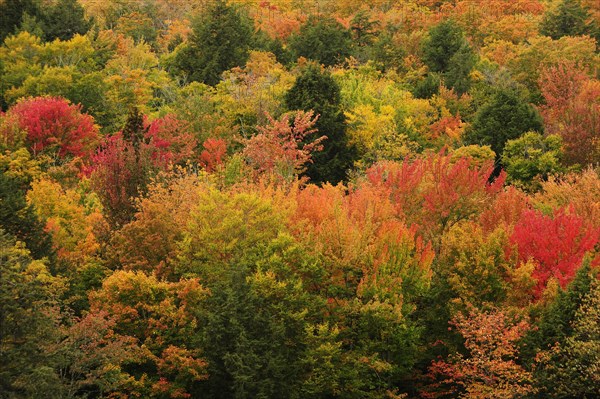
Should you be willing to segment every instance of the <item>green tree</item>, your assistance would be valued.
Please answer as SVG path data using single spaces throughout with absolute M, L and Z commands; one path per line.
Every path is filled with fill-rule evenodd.
M 536 324 L 537 328 L 531 329 L 520 345 L 523 347 L 522 353 L 526 361 L 532 362 L 537 353 L 542 350 L 546 350 L 556 343 L 560 344 L 565 342 L 567 338 L 573 334 L 573 322 L 586 294 L 590 292 L 591 287 L 596 279 L 590 266 L 590 259 L 585 259 L 582 265 L 579 269 L 574 279 L 569 285 L 566 290 L 559 289 L 558 293 L 553 301 L 539 312 Z M 540 373 L 544 370 L 537 370 Z
M 220 80 L 222 72 L 236 66 L 242 66 L 248 58 L 253 35 L 253 28 L 252 21 L 238 9 L 223 0 L 217 0 L 206 12 L 195 19 L 192 25 L 193 31 L 187 44 L 178 50 L 175 60 L 175 68 L 191 81 L 199 81 L 211 85 L 216 85 Z
M 60 398 L 60 382 L 54 370 L 54 359 L 49 348 L 61 338 L 58 328 L 61 317 L 59 309 L 59 299 L 65 288 L 64 280 L 50 275 L 45 261 L 34 260 L 22 242 L 17 241 L 0 227 L 0 359 L 0 397 L 7 398 L 33 397 L 38 398 Z
M 540 328 L 536 336 L 543 339 L 537 343 L 543 343 L 542 351 L 537 354 L 538 363 L 535 370 L 535 375 L 541 398 L 588 398 L 595 397 L 600 390 L 600 380 L 598 376 L 598 370 L 600 366 L 600 359 L 598 355 L 600 348 L 600 317 L 598 313 L 600 301 L 600 284 L 587 263 L 580 270 L 576 279 L 565 293 L 561 292 L 557 299 L 544 315 L 540 324 Z
M 6 37 L 14 33 L 21 24 L 25 15 L 37 15 L 37 8 L 34 0 L 6 0 L 1 2 L 0 3 L 0 15 L 2 16 L 0 19 L 0 42 L 4 41 Z
M 92 25 L 92 21 L 85 18 L 84 14 L 84 10 L 77 0 L 59 0 L 50 6 L 42 6 L 39 18 L 44 34 L 44 39 L 48 41 L 59 39 L 64 41 L 73 38 L 76 34 L 83 35 L 88 32 Z
M 314 111 L 319 117 L 315 125 L 319 135 L 328 137 L 323 143 L 323 150 L 314 154 L 313 163 L 308 166 L 306 174 L 314 183 L 328 182 L 335 184 L 345 179 L 347 170 L 352 167 L 357 154 L 354 147 L 349 145 L 346 133 L 347 127 L 346 118 L 341 108 L 340 88 L 329 72 L 324 70 L 315 64 L 309 64 L 303 71 L 285 97 L 286 106 L 290 110 Z
M 472 82 L 471 76 L 470 75 L 477 61 L 477 57 L 470 45 L 466 41 L 451 58 L 448 65 L 448 69 L 444 76 L 445 85 L 454 89 L 458 95 L 465 93 L 470 89 Z
M 427 99 L 439 93 L 441 82 L 440 73 L 428 73 L 425 77 L 417 82 L 414 86 L 412 90 L 412 94 L 417 98 L 422 99 Z
M 283 397 L 298 397 L 299 386 L 303 378 L 303 362 L 308 323 L 315 314 L 315 298 L 306 292 L 297 272 L 310 263 L 307 255 L 285 231 L 282 216 L 271 201 L 256 194 L 223 192 L 213 189 L 203 193 L 192 212 L 181 246 L 179 273 L 191 277 L 199 277 L 211 292 L 204 305 L 195 310 L 200 331 L 198 338 L 208 364 L 209 380 L 199 386 L 196 397 L 220 398 Z
M 564 36 L 573 36 L 588 35 L 596 38 L 600 38 L 600 31 L 597 25 L 590 15 L 587 9 L 583 7 L 580 0 L 563 0 L 555 10 L 551 9 L 547 11 L 540 25 L 540 33 L 553 39 L 556 40 Z
M 551 175 L 565 170 L 561 165 L 562 151 L 562 140 L 560 136 L 556 135 L 550 135 L 545 137 L 538 133 L 534 132 L 528 132 L 521 137 L 507 142 L 502 157 L 502 162 L 506 170 L 508 181 L 518 186 L 532 189 L 536 188 L 535 178 L 546 179 Z
M 517 92 L 509 89 L 499 90 L 493 94 L 489 101 L 480 107 L 476 113 L 474 119 L 471 129 L 466 133 L 466 141 L 471 144 L 490 145 L 492 150 L 495 152 L 497 161 L 500 161 L 506 142 L 520 137 L 523 133 L 531 131 L 543 132 L 543 122 L 537 110 L 531 105 L 521 98 Z
M 296 59 L 301 56 L 318 62 L 326 66 L 331 66 L 342 63 L 346 57 L 349 57 L 351 53 L 351 37 L 350 32 L 341 25 L 341 24 L 331 17 L 311 15 L 305 24 L 301 27 L 299 32 L 290 39 L 289 46 Z
M 32 161 L 27 150 L 23 148 L 12 153 L 8 152 L 5 156 L 0 155 L 0 228 L 25 243 L 32 256 L 37 259 L 52 255 L 50 236 L 44 230 L 44 223 L 39 220 L 33 207 L 27 203 L 25 193 L 29 189 L 32 177 L 26 169 L 24 173 L 19 173 L 20 169 L 39 168 L 39 165 Z
M 558 354 L 559 360 L 556 364 L 556 368 L 550 374 L 557 389 L 553 389 L 548 397 L 564 397 L 581 398 L 592 397 L 600 393 L 600 377 L 598 372 L 600 368 L 600 284 L 596 281 L 577 312 L 573 324 L 573 335 L 567 339 L 565 344 Z
M 477 57 L 472 48 L 467 41 L 461 28 L 453 20 L 446 20 L 430 29 L 429 35 L 422 44 L 423 60 L 428 67 L 430 72 L 440 73 L 444 80 L 446 86 L 454 89 L 458 94 L 462 94 L 468 91 L 471 85 L 471 79 L 470 74 L 477 61 Z
M 423 60 L 428 67 L 430 71 L 437 72 L 448 72 L 450 65 L 451 58 L 465 45 L 465 38 L 462 30 L 453 20 L 446 20 L 430 29 L 428 36 L 422 44 Z
M 380 22 L 375 20 L 371 20 L 369 15 L 365 10 L 361 10 L 352 19 L 350 28 L 354 44 L 359 47 L 363 47 L 370 46 L 378 35 L 376 29 L 380 26 Z

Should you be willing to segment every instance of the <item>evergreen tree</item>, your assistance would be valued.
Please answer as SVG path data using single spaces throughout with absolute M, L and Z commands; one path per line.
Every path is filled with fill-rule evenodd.
M 565 342 L 566 338 L 573 333 L 572 323 L 575 318 L 577 310 L 581 305 L 584 297 L 589 292 L 593 282 L 596 280 L 591 270 L 589 259 L 585 259 L 582 265 L 579 269 L 574 279 L 565 290 L 560 289 L 556 297 L 548 307 L 542 310 L 538 318 L 537 328 L 531 329 L 522 342 L 522 353 L 526 361 L 532 362 L 537 352 L 550 348 L 553 344 Z
M 33 16 L 37 14 L 37 8 L 34 0 L 5 0 L 0 2 L 0 42 L 4 41 L 6 37 L 14 33 L 21 24 L 25 15 Z
M 451 58 L 448 65 L 448 70 L 444 75 L 444 80 L 447 87 L 454 89 L 458 95 L 468 92 L 472 84 L 472 80 L 470 75 L 477 62 L 477 57 L 469 44 L 465 42 L 455 54 Z
M 139 162 L 139 155 L 140 145 L 144 137 L 145 133 L 147 129 L 144 125 L 144 119 L 138 108 L 135 107 L 131 109 L 124 127 L 122 131 L 123 139 L 131 144 L 136 154 L 136 158 Z
M 374 40 L 378 35 L 377 29 L 380 25 L 379 21 L 371 20 L 365 10 L 361 10 L 352 19 L 350 28 L 353 41 L 357 47 L 365 47 L 373 44 Z
M 446 20 L 430 29 L 428 38 L 424 41 L 422 46 L 423 56 L 423 60 L 428 67 L 430 71 L 437 72 L 447 72 L 450 67 L 450 61 L 455 54 L 465 45 L 465 38 L 462 30 L 453 20 Z
M 520 137 L 524 133 L 530 131 L 543 132 L 543 122 L 537 110 L 531 105 L 522 99 L 518 93 L 512 90 L 499 90 L 493 95 L 489 102 L 481 106 L 476 113 L 472 126 L 466 137 L 466 141 L 471 144 L 490 145 L 492 150 L 495 152 L 497 161 L 501 158 L 504 148 L 506 142 Z
M 477 57 L 472 48 L 467 41 L 461 28 L 456 23 L 451 20 L 446 20 L 432 28 L 429 32 L 429 36 L 422 44 L 423 60 L 428 67 L 430 72 L 439 73 L 444 80 L 446 86 L 455 90 L 458 94 L 462 94 L 468 91 L 471 85 L 471 79 L 470 74 L 477 61 Z M 422 88 L 416 90 L 422 92 Z
M 556 40 L 564 36 L 569 36 L 590 35 L 598 40 L 600 37 L 600 31 L 596 23 L 592 20 L 588 11 L 581 4 L 580 0 L 563 0 L 558 6 L 556 10 L 549 10 L 542 21 L 540 27 L 540 34 L 551 37 Z
M 191 81 L 199 81 L 211 85 L 216 85 L 219 81 L 223 72 L 236 66 L 242 66 L 248 59 L 250 46 L 253 38 L 253 25 L 250 19 L 224 0 L 216 0 L 214 4 L 203 14 L 196 18 L 192 25 L 193 31 L 186 46 L 180 49 L 176 56 L 175 63 L 176 69 Z
M 598 366 L 597 350 L 600 344 L 600 334 L 598 316 L 599 282 L 590 266 L 590 260 L 586 259 L 572 282 L 565 291 L 560 291 L 554 301 L 542 312 L 537 329 L 532 329 L 522 344 L 526 361 L 532 361 L 535 357 L 539 358 L 534 374 L 539 394 L 535 397 L 544 398 L 593 398 L 598 392 L 599 385 L 598 380 L 590 377 Z
M 412 90 L 412 94 L 417 98 L 424 99 L 428 99 L 435 95 L 439 93 L 441 83 L 441 79 L 439 73 L 428 73 L 423 79 L 418 81 L 414 86 Z
M 296 59 L 301 56 L 318 62 L 326 66 L 331 66 L 342 63 L 345 59 L 351 55 L 351 39 L 350 32 L 334 19 L 330 17 L 318 16 L 311 15 L 305 24 L 301 27 L 299 32 L 290 39 L 290 48 Z
M 51 256 L 52 252 L 50 237 L 44 230 L 44 224 L 40 221 L 35 213 L 33 206 L 27 204 L 25 194 L 30 182 L 22 180 L 10 175 L 4 171 L 0 169 L 0 228 L 26 244 L 28 250 L 35 259 Z
M 58 0 L 57 3 L 49 7 L 42 8 L 40 18 L 45 40 L 50 41 L 57 39 L 65 41 L 70 39 L 77 34 L 84 35 L 91 27 L 92 21 L 86 19 L 84 15 L 84 10 L 77 0 Z
M 313 110 L 319 117 L 315 125 L 318 130 L 318 134 L 328 136 L 323 143 L 323 150 L 313 154 L 313 163 L 308 166 L 306 174 L 314 183 L 328 182 L 335 184 L 345 179 L 347 170 L 352 167 L 357 154 L 354 147 L 349 146 L 346 131 L 347 127 L 345 115 L 340 107 L 340 89 L 330 73 L 314 64 L 309 64 L 303 71 L 285 97 L 286 106 L 290 110 L 301 110 L 306 111 Z

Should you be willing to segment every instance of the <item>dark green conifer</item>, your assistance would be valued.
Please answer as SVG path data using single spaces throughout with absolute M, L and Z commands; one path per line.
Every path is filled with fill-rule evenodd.
M 306 174 L 314 183 L 321 183 L 328 182 L 335 184 L 345 179 L 347 170 L 352 167 L 356 156 L 356 149 L 348 145 L 346 117 L 340 107 L 340 90 L 330 73 L 313 64 L 309 64 L 303 71 L 285 97 L 286 106 L 290 110 L 302 110 L 306 111 L 313 110 L 319 117 L 315 126 L 318 130 L 318 134 L 328 136 L 323 143 L 324 147 L 322 151 L 313 154 L 313 163 L 309 165 Z
M 186 46 L 180 49 L 175 60 L 175 69 L 190 81 L 198 81 L 211 85 L 215 85 L 220 81 L 222 72 L 237 66 L 243 66 L 248 59 L 250 47 L 253 37 L 253 25 L 250 19 L 235 7 L 222 0 L 216 0 L 208 10 L 193 21 L 192 27 L 193 31 Z

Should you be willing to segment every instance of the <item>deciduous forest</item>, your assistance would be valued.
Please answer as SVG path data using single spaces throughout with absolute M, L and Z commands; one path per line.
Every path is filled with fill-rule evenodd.
M 0 399 L 110 398 L 483 399 L 600 398 L 600 2 L 593 0 L 0 0 Z

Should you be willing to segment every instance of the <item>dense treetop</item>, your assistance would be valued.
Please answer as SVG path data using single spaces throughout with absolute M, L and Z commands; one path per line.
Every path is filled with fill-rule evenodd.
M 0 0 L 0 398 L 409 398 L 590 398 L 599 396 L 600 210 L 600 2 L 592 0 L 416 0 L 363 2 L 354 0 L 209 0 Z

